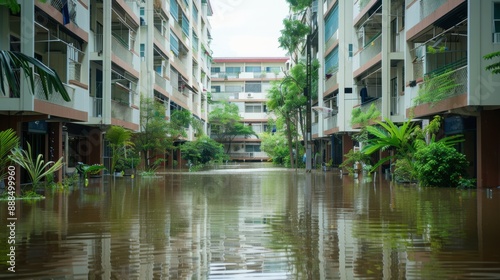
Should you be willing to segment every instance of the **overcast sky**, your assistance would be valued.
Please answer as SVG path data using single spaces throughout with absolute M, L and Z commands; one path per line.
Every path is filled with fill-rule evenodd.
M 213 16 L 211 17 L 212 35 L 213 39 L 211 45 L 214 57 L 280 57 L 286 55 L 285 51 L 279 48 L 278 39 L 280 35 L 280 30 L 283 29 L 283 20 L 288 14 L 288 5 L 285 0 L 211 0 L 211 4 L 213 9 Z

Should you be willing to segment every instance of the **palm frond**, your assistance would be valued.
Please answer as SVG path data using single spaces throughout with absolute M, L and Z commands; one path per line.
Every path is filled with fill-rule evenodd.
M 4 131 L 0 131 L 0 180 L 4 180 L 3 179 L 7 173 L 6 169 L 11 160 L 8 156 L 11 152 L 11 150 L 15 148 L 18 145 L 19 139 L 16 134 L 14 130 L 10 129 L 8 129 Z
M 57 72 L 47 66 L 38 60 L 19 52 L 0 50 L 0 75 L 6 78 L 7 84 L 15 97 L 21 97 L 20 84 L 16 77 L 18 70 L 23 70 L 24 75 L 28 80 L 32 94 L 34 94 L 35 84 L 35 73 L 38 73 L 44 94 L 46 99 L 49 99 L 49 96 L 55 92 L 60 94 L 65 101 L 72 101 L 62 82 Z M 3 80 L 0 80 L 0 90 L 3 95 L 7 96 L 6 85 Z

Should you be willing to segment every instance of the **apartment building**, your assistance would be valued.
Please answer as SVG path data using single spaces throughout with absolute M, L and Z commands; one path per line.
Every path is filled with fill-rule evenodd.
M 312 131 L 315 151 L 322 152 L 327 160 L 331 158 L 336 165 L 342 162 L 343 155 L 358 144 L 350 136 L 360 128 L 351 124 L 351 112 L 356 109 L 364 112 L 373 106 L 380 112 L 380 119 L 388 118 L 395 122 L 402 122 L 410 118 L 424 126 L 437 114 L 445 118 L 441 135 L 463 134 L 466 140 L 458 147 L 471 163 L 468 171 L 471 176 L 477 177 L 478 187 L 489 187 L 500 185 L 500 167 L 498 141 L 499 135 L 492 128 L 498 124 L 500 116 L 497 110 L 500 100 L 495 93 L 499 88 L 496 77 L 484 69 L 492 61 L 485 61 L 482 56 L 500 49 L 498 24 L 500 16 L 500 3 L 493 1 L 439 0 L 434 1 L 414 0 L 359 0 L 355 1 L 325 0 L 315 1 L 303 20 L 312 26 L 312 58 L 319 58 L 321 66 L 317 100 L 313 100 Z M 436 85 L 442 85 L 442 81 L 447 82 L 445 90 L 436 91 Z M 304 50 L 300 59 L 306 61 Z M 431 98 L 421 98 L 426 92 Z
M 288 57 L 256 57 L 250 58 L 240 57 L 220 58 L 214 58 L 213 64 L 211 70 L 211 92 L 212 100 L 216 102 L 213 106 L 217 106 L 218 101 L 227 101 L 238 106 L 240 115 L 244 124 L 250 126 L 257 135 L 268 130 L 268 119 L 274 116 L 267 111 L 267 92 L 271 86 L 271 82 L 284 78 L 284 72 L 287 68 Z M 246 161 L 263 161 L 269 159 L 268 155 L 260 149 L 260 144 L 261 140 L 256 136 L 242 137 L 237 137 L 230 143 L 223 143 L 228 150 L 231 160 Z
M 4 6 L 0 6 L 2 15 L 0 27 L 0 48 L 7 50 L 20 51 L 39 60 L 57 71 L 71 98 L 68 103 L 55 93 L 46 101 L 39 78 L 35 77 L 34 94 L 23 94 L 19 97 L 7 96 L 0 97 L 0 113 L 6 121 L 0 124 L 0 129 L 15 128 L 23 143 L 31 142 L 35 153 L 43 154 L 48 161 L 64 157 L 65 169 L 73 168 L 78 162 L 108 164 L 109 153 L 103 135 L 110 125 L 118 125 L 134 131 L 140 131 L 140 96 L 154 98 L 164 105 L 168 117 L 173 110 L 187 110 L 207 128 L 207 110 L 206 93 L 210 86 L 209 70 L 211 62 L 209 17 L 212 13 L 209 0 L 125 1 L 74 0 L 66 1 L 48 0 L 44 3 L 22 0 L 20 14 L 14 14 Z M 20 76 L 22 93 L 30 92 L 30 87 L 26 79 Z M 193 128 L 189 126 L 186 142 L 196 138 Z M 58 175 L 59 179 L 62 175 L 63 170 Z

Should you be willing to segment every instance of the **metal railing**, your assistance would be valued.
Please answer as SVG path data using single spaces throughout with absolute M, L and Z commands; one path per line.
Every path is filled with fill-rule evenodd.
M 374 38 L 368 41 L 365 45 L 363 49 L 360 53 L 360 64 L 361 66 L 368 62 L 370 60 L 377 55 L 382 52 L 382 45 L 381 43 L 382 37 L 380 32 L 378 35 L 374 36 Z
M 112 40 L 113 52 L 116 56 L 120 58 L 124 61 L 128 63 L 132 63 L 133 58 L 133 54 L 132 53 L 128 48 L 128 46 L 125 46 L 120 39 L 119 39 L 114 36 L 112 36 Z
M 103 111 L 103 102 L 102 98 L 96 98 L 98 97 L 94 98 L 93 109 L 93 117 L 102 117 Z
M 62 97 L 60 93 L 54 92 L 50 94 L 49 93 L 48 99 L 46 98 L 44 93 L 43 90 L 42 82 L 39 75 L 35 73 L 34 76 L 34 95 L 36 99 L 44 100 L 45 101 L 55 104 L 61 105 L 67 107 L 73 107 L 74 103 L 74 89 L 64 84 L 64 86 L 67 92 L 71 99 L 70 101 L 65 101 Z

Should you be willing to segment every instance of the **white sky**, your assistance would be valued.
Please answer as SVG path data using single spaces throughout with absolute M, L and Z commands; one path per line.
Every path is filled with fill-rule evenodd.
M 284 0 L 211 0 L 211 4 L 213 9 L 213 15 L 210 20 L 212 28 L 211 34 L 213 39 L 211 43 L 211 47 L 214 57 L 281 57 L 286 56 L 286 52 L 279 47 L 278 38 L 283 27 L 282 21 L 288 14 L 288 3 Z

